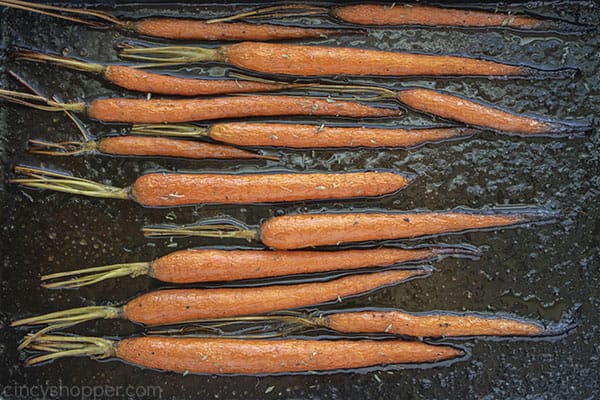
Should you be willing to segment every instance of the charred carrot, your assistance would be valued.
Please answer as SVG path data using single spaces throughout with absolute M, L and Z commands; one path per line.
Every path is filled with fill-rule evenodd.
M 332 173 L 273 173 L 251 174 L 203 174 L 153 173 L 142 175 L 129 188 L 121 188 L 110 186 L 60 173 L 23 166 L 15 166 L 15 172 L 26 177 L 13 179 L 10 181 L 25 186 L 93 197 L 132 200 L 141 205 L 153 207 L 166 207 L 210 203 L 234 204 L 284 202 L 307 200 L 318 200 L 378 196 L 395 192 L 408 185 L 412 178 L 396 173 L 388 172 Z
M 381 368 L 386 365 L 420 363 L 434 363 L 458 358 L 466 354 L 461 349 L 446 345 L 434 345 L 413 341 L 391 340 L 326 340 L 304 339 L 279 339 L 275 340 L 152 336 L 110 340 L 94 337 L 48 335 L 36 338 L 27 348 L 46 353 L 27 360 L 28 365 L 70 356 L 86 356 L 100 359 L 112 357 L 120 359 L 130 364 L 166 371 L 197 374 L 233 374 L 256 375 L 325 371 L 350 372 L 354 369 L 366 367 Z
M 148 62 L 144 67 L 166 64 L 171 65 L 210 61 L 223 62 L 247 70 L 271 74 L 299 76 L 327 76 L 338 75 L 367 76 L 550 76 L 562 76 L 573 69 L 550 70 L 506 64 L 494 61 L 457 56 L 419 54 L 383 51 L 354 48 L 313 46 L 250 42 L 243 42 L 216 48 L 188 47 L 183 46 L 167 47 L 139 47 L 124 45 L 121 54 L 122 58 Z
M 114 28 L 127 31 L 132 31 L 142 35 L 180 40 L 213 40 L 226 41 L 255 40 L 260 41 L 327 37 L 331 35 L 354 34 L 364 34 L 362 30 L 342 28 L 314 28 L 240 22 L 224 23 L 206 20 L 173 18 L 146 18 L 135 20 L 124 20 L 102 11 L 60 7 L 16 0 L 0 0 L 0 5 L 33 12 L 91 26 L 102 28 Z M 279 6 L 274 9 L 270 7 L 244 13 L 244 17 L 268 17 L 272 15 L 272 11 L 280 11 L 285 10 L 285 6 Z M 304 6 L 288 6 L 289 10 L 303 9 L 293 15 L 313 15 L 322 13 L 322 7 Z M 102 21 L 103 22 L 67 15 L 70 14 L 78 15 Z
M 215 124 L 207 128 L 190 125 L 167 126 L 163 125 L 133 125 L 131 132 L 137 134 L 168 135 L 196 137 L 206 136 L 216 141 L 239 146 L 261 146 L 295 148 L 309 148 L 368 147 L 372 148 L 385 147 L 393 147 L 406 148 L 428 143 L 470 136 L 475 132 L 471 129 L 461 128 L 424 128 L 414 129 L 392 128 L 342 127 L 330 127 L 315 125 L 271 123 L 238 123 L 232 122 Z
M 83 142 L 73 141 L 54 143 L 36 140 L 29 140 L 31 153 L 38 154 L 61 156 L 74 155 L 97 151 L 103 154 L 126 156 L 146 156 L 169 157 L 196 159 L 264 159 L 277 160 L 277 158 L 260 154 L 230 146 L 197 141 L 141 136 L 112 136 L 94 140 L 90 140 Z
M 430 276 L 431 270 L 426 268 L 393 270 L 366 274 L 355 274 L 324 282 L 239 288 L 191 289 L 169 289 L 150 292 L 134 298 L 121 307 L 97 306 L 77 308 L 24 319 L 12 322 L 12 326 L 35 325 L 48 325 L 36 334 L 40 335 L 52 330 L 64 328 L 95 319 L 124 319 L 144 325 L 165 325 L 181 323 L 198 319 L 219 318 L 256 314 L 314 305 L 371 291 L 384 286 L 405 282 L 414 278 Z M 26 340 L 21 346 L 28 345 Z
M 411 249 L 391 248 L 332 251 L 293 251 L 192 249 L 177 251 L 150 262 L 144 262 L 110 265 L 57 273 L 42 276 L 43 286 L 49 288 L 74 288 L 94 284 L 104 280 L 126 276 L 134 277 L 147 275 L 164 282 L 181 284 L 190 283 L 243 280 L 342 270 L 348 270 L 438 259 L 450 256 L 463 257 L 477 257 L 479 253 L 474 249 L 458 246 L 418 248 Z M 70 279 L 60 281 L 61 277 Z
M 366 118 L 398 116 L 402 112 L 396 108 L 390 108 L 367 106 L 355 101 L 336 100 L 316 97 L 263 95 L 220 97 L 205 99 L 156 99 L 110 98 L 92 100 L 88 103 L 79 102 L 73 103 L 59 103 L 40 96 L 0 89 L 0 98 L 36 109 L 47 111 L 62 111 L 85 112 L 88 117 L 105 122 L 144 123 L 173 123 L 230 118 L 294 115 Z M 36 104 L 30 101 L 40 102 L 45 105 Z
M 529 222 L 550 220 L 551 216 L 544 212 L 523 212 L 488 213 L 476 212 L 369 212 L 302 214 L 274 217 L 263 223 L 259 229 L 252 229 L 232 222 L 209 223 L 182 227 L 165 226 L 145 227 L 142 232 L 149 237 L 174 236 L 190 236 L 235 238 L 251 240 L 261 240 L 263 244 L 274 249 L 283 250 L 370 241 L 378 241 L 420 237 L 425 236 L 521 225 Z
M 99 74 L 106 80 L 126 89 L 140 92 L 167 95 L 194 96 L 227 94 L 234 93 L 265 92 L 275 91 L 297 87 L 303 85 L 283 82 L 279 83 L 268 83 L 254 82 L 247 80 L 221 79 L 203 79 L 179 77 L 149 72 L 122 65 L 104 65 L 77 60 L 55 55 L 44 54 L 26 50 L 20 50 L 15 53 L 18 58 L 34 61 L 51 62 L 72 69 Z
M 298 312 L 288 312 L 249 316 L 198 321 L 180 328 L 151 330 L 150 334 L 169 335 L 189 334 L 227 326 L 232 327 L 236 324 L 261 323 L 279 323 L 290 326 L 286 332 L 292 332 L 302 328 L 323 328 L 342 333 L 365 333 L 399 335 L 423 338 L 482 336 L 549 336 L 561 334 L 572 326 L 566 325 L 561 327 L 547 328 L 538 321 L 523 319 L 508 315 L 499 315 L 468 312 L 449 312 L 445 311 L 412 313 L 398 310 L 380 309 L 369 309 L 367 310 L 349 310 L 308 313 Z

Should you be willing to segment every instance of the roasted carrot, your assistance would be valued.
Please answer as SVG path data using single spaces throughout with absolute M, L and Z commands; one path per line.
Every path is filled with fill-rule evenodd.
M 148 36 L 160 37 L 179 40 L 203 40 L 236 41 L 247 40 L 266 41 L 292 39 L 325 38 L 336 35 L 353 34 L 365 34 L 362 30 L 343 28 L 312 28 L 265 24 L 245 23 L 241 22 L 229 23 L 211 23 L 199 20 L 186 20 L 171 18 L 150 18 L 131 22 L 130 29 L 138 33 Z
M 330 127 L 315 125 L 271 123 L 238 123 L 232 122 L 214 124 L 207 128 L 190 125 L 167 126 L 163 125 L 133 125 L 131 132 L 138 134 L 150 134 L 198 137 L 205 136 L 219 142 L 241 146 L 265 146 L 295 148 L 306 148 L 369 147 L 373 148 L 384 147 L 411 147 L 427 143 L 470 136 L 475 132 L 471 129 L 461 128 L 422 128 L 414 129 L 392 128 L 342 127 Z
M 552 26 L 550 22 L 539 19 L 521 15 L 515 15 L 506 13 L 490 12 L 475 10 L 428 6 L 417 4 L 397 4 L 392 5 L 364 4 L 345 5 L 334 7 L 331 12 L 333 16 L 345 22 L 362 25 L 399 25 L 448 26 L 471 27 L 500 27 L 536 30 L 537 29 L 546 29 Z
M 239 288 L 189 289 L 172 289 L 153 291 L 134 298 L 121 307 L 99 306 L 77 308 L 24 319 L 12 322 L 12 326 L 35 325 L 48 325 L 36 334 L 40 335 L 56 329 L 64 328 L 95 319 L 124 319 L 146 325 L 167 325 L 208 318 L 219 318 L 248 315 L 309 306 L 371 291 L 384 286 L 405 282 L 413 278 L 430 276 L 431 270 L 426 268 L 394 270 L 365 274 L 355 274 L 324 282 Z M 28 345 L 26 340 L 22 346 Z
M 367 106 L 355 101 L 336 100 L 316 97 L 263 95 L 220 97 L 205 99 L 157 99 L 111 98 L 97 99 L 89 102 L 59 103 L 40 96 L 0 89 L 0 98 L 40 110 L 49 111 L 61 111 L 84 112 L 91 118 L 105 122 L 144 123 L 154 123 L 185 122 L 229 118 L 294 115 L 350 117 L 361 118 L 400 116 L 401 111 L 396 108 Z M 46 105 L 34 104 L 29 100 L 43 103 Z
M 390 248 L 332 251 L 293 251 L 192 249 L 177 251 L 159 258 L 153 261 L 111 265 L 56 273 L 42 276 L 43 286 L 49 288 L 74 288 L 94 284 L 104 280 L 126 276 L 134 277 L 147 275 L 164 282 L 175 283 L 191 283 L 253 279 L 342 270 L 349 270 L 437 259 L 450 256 L 475 258 L 479 255 L 478 251 L 462 246 L 447 246 L 443 247 L 417 248 L 412 249 Z M 61 277 L 70 279 L 60 281 Z
M 564 333 L 571 326 L 565 325 L 560 328 L 546 328 L 538 321 L 521 319 L 513 316 L 464 312 L 460 313 L 447 311 L 411 313 L 398 310 L 380 309 L 370 309 L 366 310 L 348 310 L 307 313 L 299 312 L 288 312 L 198 321 L 180 328 L 150 330 L 150 334 L 169 335 L 193 334 L 222 328 L 226 325 L 232 328 L 235 324 L 264 323 L 279 323 L 283 326 L 290 326 L 282 332 L 293 332 L 303 328 L 323 328 L 342 333 L 365 333 L 399 335 L 423 338 L 482 336 L 550 336 Z
M 264 244 L 272 248 L 285 249 L 299 248 L 318 245 L 335 245 L 340 243 L 409 238 L 445 233 L 458 232 L 467 230 L 516 225 L 527 222 L 531 217 L 521 214 L 436 213 L 422 212 L 424 213 L 355 213 L 337 214 L 331 213 L 294 215 L 277 217 L 271 219 L 262 224 L 261 231 L 261 237 Z
M 49 155 L 74 155 L 97 151 L 104 154 L 128 156 L 150 156 L 198 159 L 264 159 L 277 160 L 276 157 L 263 155 L 253 152 L 236 148 L 231 146 L 208 143 L 199 141 L 140 136 L 114 136 L 106 137 L 96 140 L 90 140 L 83 142 L 73 141 L 54 143 L 36 140 L 29 140 L 31 153 Z
M 346 333 L 385 333 L 418 337 L 497 336 L 538 336 L 544 334 L 544 328 L 538 322 L 521 320 L 514 318 L 500 317 L 470 313 L 408 313 L 400 311 L 358 311 L 348 312 L 332 313 L 325 315 L 319 319 L 320 326 Z
M 331 35 L 354 34 L 364 34 L 363 30 L 343 28 L 315 28 L 239 22 L 223 23 L 206 20 L 174 18 L 144 18 L 136 20 L 124 20 L 102 11 L 60 7 L 16 0 L 2 0 L 0 5 L 34 12 L 74 22 L 102 28 L 114 28 L 137 33 L 148 36 L 182 40 L 213 40 L 226 41 L 255 40 L 260 41 L 327 37 Z M 272 15 L 272 11 L 280 11 L 286 9 L 280 5 L 273 10 L 269 7 L 244 13 L 246 17 L 268 17 Z M 322 13 L 322 7 L 301 6 L 301 10 L 293 15 L 313 15 Z M 103 22 L 99 22 L 63 14 L 71 14 L 94 18 Z M 289 6 L 290 10 L 298 9 L 298 6 Z
M 319 11 L 318 7 L 310 7 L 314 15 L 328 15 L 344 22 L 359 25 L 382 26 L 409 26 L 413 25 L 424 26 L 506 28 L 524 30 L 539 30 L 572 33 L 582 30 L 586 28 L 564 21 L 542 19 L 525 15 L 516 15 L 511 12 L 506 13 L 485 11 L 476 9 L 462 9 L 414 4 L 400 4 L 392 3 L 391 5 L 375 4 L 357 4 L 336 6 Z M 239 14 L 210 20 L 210 22 L 228 22 L 249 17 L 246 13 Z M 289 11 L 281 16 L 301 15 L 308 10 L 299 9 L 297 12 Z M 284 5 L 280 11 L 286 11 Z M 272 17 L 278 17 L 275 13 Z
M 560 121 L 544 118 L 517 114 L 500 109 L 492 105 L 425 88 L 413 88 L 397 92 L 397 98 L 404 104 L 416 110 L 444 118 L 464 123 L 471 126 L 488 128 L 505 132 L 529 135 L 562 135 L 577 134 L 591 129 L 591 123 L 587 121 Z
M 375 76 L 526 76 L 534 75 L 551 76 L 559 74 L 570 69 L 550 70 L 506 64 L 494 61 L 457 56 L 417 54 L 351 48 L 297 45 L 251 42 L 242 42 L 215 48 L 189 47 L 182 46 L 168 47 L 138 47 L 127 45 L 122 45 L 121 57 L 129 59 L 150 62 L 147 66 L 182 64 L 209 61 L 223 62 L 247 70 L 271 74 L 301 76 L 330 76 L 334 75 Z
M 263 244 L 274 249 L 285 250 L 368 241 L 377 241 L 408 238 L 502 227 L 516 226 L 530 222 L 550 220 L 551 215 L 538 212 L 521 212 L 487 213 L 477 212 L 369 212 L 302 214 L 274 217 L 261 224 L 260 229 L 251 229 L 236 223 L 221 222 L 178 227 L 168 226 L 145 227 L 142 232 L 149 237 L 174 236 L 191 236 L 237 238 L 251 240 L 261 240 Z
M 87 356 L 96 359 L 115 357 L 131 364 L 166 371 L 199 374 L 231 374 L 258 375 L 323 371 L 350 372 L 354 369 L 369 367 L 381 368 L 385 365 L 419 363 L 434 363 L 457 358 L 466 354 L 461 349 L 446 345 L 434 345 L 413 341 L 391 340 L 347 340 L 279 339 L 275 340 L 185 337 L 164 337 L 156 336 L 127 338 L 116 341 L 93 337 L 48 335 L 36 338 L 27 348 L 46 353 L 27 360 L 28 365 L 70 356 Z
M 172 76 L 144 71 L 139 69 L 121 65 L 104 65 L 77 60 L 60 56 L 46 54 L 25 50 L 20 50 L 15 53 L 18 58 L 34 61 L 51 62 L 72 69 L 99 74 L 109 81 L 121 87 L 134 91 L 167 95 L 193 96 L 226 94 L 235 93 L 264 92 L 276 91 L 305 85 L 282 82 L 278 83 L 268 83 L 254 82 L 247 80 L 223 79 L 202 79 Z
M 23 166 L 15 166 L 15 172 L 26 177 L 13 179 L 11 183 L 17 183 L 27 187 L 46 189 L 93 197 L 133 200 L 139 204 L 152 207 L 166 207 L 210 203 L 231 204 L 285 202 L 305 200 L 317 200 L 380 196 L 398 191 L 410 183 L 411 178 L 394 172 L 320 173 L 272 173 L 250 174 L 203 174 L 153 173 L 142 175 L 130 187 L 122 188 L 114 187 L 56 172 Z

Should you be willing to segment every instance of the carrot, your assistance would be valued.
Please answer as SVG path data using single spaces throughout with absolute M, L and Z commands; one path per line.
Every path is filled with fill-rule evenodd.
M 55 55 L 44 54 L 26 50 L 19 50 L 15 54 L 18 58 L 32 61 L 56 63 L 67 68 L 100 74 L 105 79 L 123 88 L 134 91 L 167 95 L 193 96 L 275 91 L 291 88 L 304 85 L 289 83 L 263 83 L 244 80 L 222 79 L 202 79 L 178 77 L 148 72 L 135 68 L 119 65 L 105 65 L 90 63 Z
M 238 22 L 230 23 L 223 23 L 207 20 L 172 18 L 144 18 L 136 20 L 124 20 L 101 11 L 60 7 L 15 0 L 0 1 L 0 5 L 25 10 L 95 27 L 104 28 L 114 28 L 129 31 L 148 36 L 182 40 L 212 40 L 227 41 L 252 40 L 260 41 L 327 37 L 331 35 L 356 34 L 365 34 L 362 30 L 342 28 L 314 28 Z M 290 10 L 303 8 L 299 11 L 293 15 L 313 15 L 322 13 L 322 7 L 304 6 L 288 6 Z M 245 13 L 245 17 L 268 17 L 272 15 L 270 7 Z M 101 20 L 101 22 L 60 14 L 62 13 L 80 15 Z M 279 6 L 274 11 L 285 9 L 285 7 Z
M 126 276 L 134 277 L 147 275 L 164 282 L 181 284 L 190 283 L 242 280 L 342 270 L 349 270 L 437 259 L 449 256 L 464 257 L 477 257 L 479 253 L 475 250 L 459 246 L 447 247 L 416 248 L 412 249 L 390 248 L 334 251 L 293 251 L 191 249 L 178 251 L 149 262 L 142 262 L 110 265 L 57 273 L 42 276 L 43 286 L 47 288 L 74 288 L 94 284 L 104 280 Z M 62 281 L 55 280 L 66 277 L 70 278 Z
M 507 212 L 494 214 L 479 212 L 356 212 L 352 213 L 335 213 L 303 214 L 274 217 L 263 223 L 259 229 L 250 229 L 233 222 L 216 224 L 208 223 L 182 227 L 164 226 L 144 227 L 143 232 L 147 237 L 175 236 L 196 236 L 261 240 L 263 244 L 273 249 L 284 250 L 369 241 L 377 241 L 410 238 L 493 228 L 514 226 L 531 222 L 548 220 L 553 216 L 536 212 Z
M 26 177 L 13 179 L 10 181 L 27 187 L 40 188 L 93 197 L 132 200 L 142 205 L 152 207 L 166 207 L 210 203 L 232 204 L 286 202 L 305 200 L 320 200 L 379 196 L 396 192 L 409 184 L 412 178 L 393 172 L 321 173 L 272 173 L 250 174 L 204 174 L 152 173 L 143 175 L 136 180 L 130 188 L 120 188 L 106 185 L 56 172 L 23 166 L 15 166 L 15 172 Z
M 52 330 L 65 328 L 96 319 L 124 319 L 144 325 L 167 325 L 202 319 L 249 315 L 314 305 L 364 293 L 389 285 L 401 283 L 419 277 L 428 277 L 431 273 L 429 268 L 391 270 L 381 272 L 351 275 L 324 282 L 240 288 L 182 289 L 169 289 L 150 292 L 134 298 L 121 307 L 97 306 L 76 308 L 24 319 L 12 322 L 12 326 L 35 325 L 48 325 L 35 334 L 39 336 Z M 22 346 L 26 346 L 30 341 L 23 342 Z
M 47 353 L 27 360 L 29 365 L 69 356 L 87 356 L 99 359 L 114 357 L 134 365 L 166 371 L 172 371 L 187 374 L 231 374 L 258 375 L 323 371 L 350 372 L 354 369 L 368 367 L 380 369 L 385 365 L 420 363 L 434 363 L 457 358 L 466 354 L 461 349 L 446 345 L 433 345 L 420 342 L 395 340 L 336 340 L 290 339 L 267 340 L 263 339 L 245 339 L 143 336 L 116 340 L 88 337 L 48 335 L 37 338 L 27 347 Z
M 234 41 L 249 40 L 264 41 L 294 39 L 325 38 L 335 35 L 354 34 L 364 34 L 364 31 L 353 29 L 309 28 L 267 24 L 259 24 L 238 22 L 234 23 L 214 23 L 198 20 L 188 20 L 169 18 L 149 18 L 132 22 L 130 28 L 134 31 L 143 35 L 180 40 L 205 40 Z
M 458 9 L 443 7 L 429 6 L 417 4 L 400 4 L 392 3 L 391 5 L 369 4 L 359 4 L 335 6 L 330 9 L 323 8 L 320 13 L 317 7 L 310 7 L 314 15 L 328 15 L 344 22 L 360 25 L 381 26 L 406 26 L 417 25 L 422 26 L 506 28 L 524 30 L 549 30 L 560 33 L 576 33 L 587 28 L 564 21 L 552 20 L 545 20 L 524 15 L 515 15 L 510 12 L 506 13 L 500 13 L 496 11 L 491 12 L 474 9 Z M 246 18 L 248 13 L 239 14 L 210 20 L 210 22 L 225 22 Z M 303 10 L 298 10 L 298 14 L 291 12 L 282 16 L 302 15 Z
M 503 110 L 489 104 L 472 100 L 425 88 L 404 89 L 397 93 L 397 98 L 404 104 L 418 111 L 464 123 L 468 125 L 493 129 L 499 131 L 530 135 L 560 135 L 584 132 L 591 129 L 591 123 L 587 121 L 559 121 L 517 114 Z
M 221 97 L 205 99 L 153 99 L 111 98 L 97 99 L 89 102 L 59 103 L 40 96 L 0 89 L 0 98 L 36 109 L 47 111 L 62 111 L 85 112 L 88 117 L 105 122 L 146 123 L 154 123 L 185 122 L 229 118 L 294 115 L 350 117 L 361 118 L 400 116 L 401 111 L 396 108 L 372 107 L 357 102 L 314 97 L 261 95 Z M 29 100 L 45 103 L 47 105 L 41 105 L 30 102 Z
M 183 122 L 231 118 L 297 115 L 367 118 L 397 116 L 402 113 L 397 109 L 366 106 L 357 102 L 310 97 L 292 96 L 255 95 L 247 96 L 184 100 L 162 99 L 96 99 L 87 106 L 87 115 L 94 119 L 107 122 L 150 123 Z
M 529 219 L 526 215 L 518 214 L 435 213 L 424 212 L 422 213 L 383 213 L 309 214 L 275 217 L 262 224 L 261 231 L 261 237 L 264 244 L 272 248 L 289 249 L 323 245 L 335 245 L 341 243 L 410 238 L 444 233 L 459 232 L 467 230 L 516 225 L 525 222 Z
M 200 135 L 205 135 L 216 141 L 241 146 L 266 146 L 296 148 L 307 148 L 368 147 L 372 148 L 385 147 L 411 147 L 426 143 L 458 138 L 473 134 L 473 130 L 461 128 L 427 128 L 421 129 L 346 127 L 330 127 L 314 125 L 267 123 L 232 123 L 216 123 L 207 129 L 195 128 L 190 129 Z M 149 132 L 154 133 L 164 131 L 164 127 L 158 126 L 133 125 L 132 132 L 139 133 Z
M 342 21 L 362 25 L 412 25 L 437 26 L 484 27 L 495 27 L 525 29 L 544 29 L 550 26 L 549 22 L 535 18 L 511 14 L 464 9 L 456 9 L 415 4 L 395 4 L 391 6 L 387 5 L 367 4 L 344 5 L 332 8 L 331 14 Z
M 339 332 L 350 333 L 385 333 L 418 337 L 448 337 L 471 336 L 539 336 L 544 334 L 544 329 L 538 322 L 521 320 L 514 318 L 487 316 L 471 313 L 409 313 L 398 311 L 357 311 L 355 312 L 344 312 L 328 314 L 319 319 L 319 325 Z
M 573 69 L 550 70 L 506 64 L 495 61 L 455 56 L 392 52 L 353 48 L 313 46 L 251 42 L 243 42 L 216 48 L 188 47 L 183 46 L 150 48 L 122 45 L 121 57 L 134 60 L 151 62 L 143 67 L 165 64 L 169 65 L 211 61 L 224 62 L 237 67 L 252 71 L 271 74 L 301 76 L 329 76 L 333 75 L 376 76 L 539 76 L 547 77 L 555 75 L 562 76 Z
M 194 159 L 264 159 L 277 160 L 277 157 L 267 156 L 229 146 L 190 140 L 184 140 L 155 137 L 133 136 L 112 136 L 83 142 L 73 141 L 56 143 L 34 140 L 30 140 L 31 153 L 49 155 L 73 155 L 97 151 L 104 154 L 128 156 L 147 156 L 174 157 Z
M 465 312 L 460 313 L 443 311 L 437 312 L 411 313 L 398 310 L 380 309 L 363 309 L 307 313 L 293 312 L 274 313 L 267 315 L 258 315 L 196 321 L 181 328 L 156 330 L 151 330 L 149 334 L 169 335 L 192 334 L 200 331 L 204 332 L 225 326 L 233 327 L 237 324 L 246 324 L 260 322 L 272 324 L 277 323 L 283 324 L 281 328 L 276 328 L 279 332 L 286 324 L 291 327 L 283 332 L 293 332 L 303 328 L 323 328 L 342 333 L 356 334 L 360 333 L 400 335 L 422 338 L 481 336 L 548 336 L 561 334 L 572 327 L 572 325 L 545 328 L 539 321 L 527 320 L 507 315 L 499 315 Z

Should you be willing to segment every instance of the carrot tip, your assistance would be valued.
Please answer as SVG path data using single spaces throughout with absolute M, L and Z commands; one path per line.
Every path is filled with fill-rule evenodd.
M 555 211 L 544 209 L 535 209 L 533 210 L 528 210 L 520 212 L 516 215 L 518 219 L 518 223 L 532 223 L 539 224 L 550 223 L 554 221 L 560 217 L 561 213 L 560 211 Z
M 582 137 L 587 135 L 592 132 L 593 128 L 593 124 L 591 119 L 579 119 L 581 120 L 559 121 L 554 121 L 549 123 L 549 129 L 547 134 L 553 136 L 565 136 Z
M 546 69 L 531 67 L 521 67 L 521 75 L 525 76 L 529 78 L 538 79 L 572 79 L 580 74 L 580 69 L 576 67 L 567 67 L 555 69 Z
M 548 32 L 552 32 L 562 34 L 576 35 L 578 36 L 587 34 L 593 32 L 595 32 L 597 28 L 593 26 L 558 20 L 546 20 L 544 21 L 540 21 L 534 30 L 537 31 Z
M 483 253 L 482 250 L 474 246 L 466 245 L 457 245 L 459 246 L 437 247 L 431 251 L 441 259 L 449 257 L 461 258 L 465 258 L 473 260 L 479 259 Z

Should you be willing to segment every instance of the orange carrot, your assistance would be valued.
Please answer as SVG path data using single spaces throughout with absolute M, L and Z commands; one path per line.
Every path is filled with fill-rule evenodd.
M 408 238 L 485 229 L 514 226 L 535 221 L 548 221 L 552 215 L 536 212 L 508 212 L 495 214 L 478 212 L 355 212 L 353 213 L 328 213 L 291 215 L 271 218 L 261 225 L 260 230 L 247 228 L 235 223 L 220 222 L 216 224 L 208 223 L 182 227 L 164 226 L 146 227 L 142 230 L 147 237 L 176 236 L 191 236 L 236 238 L 250 240 L 254 239 L 261 240 L 263 244 L 273 249 L 284 250 L 368 241 L 378 241 Z
M 360 25 L 381 26 L 405 26 L 466 27 L 507 28 L 525 30 L 548 30 L 560 33 L 576 33 L 587 28 L 564 21 L 552 20 L 545 20 L 524 15 L 515 15 L 511 12 L 505 13 L 485 11 L 474 9 L 461 9 L 415 4 L 399 4 L 393 3 L 388 5 L 378 4 L 358 4 L 335 6 L 330 9 L 306 6 L 311 9 L 313 15 L 329 15 L 344 22 Z M 248 13 L 241 13 L 236 15 L 211 20 L 211 22 L 221 22 L 238 20 L 248 17 Z M 307 10 L 303 10 L 299 5 L 299 10 L 295 12 L 291 11 L 281 16 L 306 15 Z M 271 17 L 278 17 L 275 13 Z M 286 5 L 280 8 L 285 9 Z
M 107 122 L 150 123 L 185 122 L 230 118 L 295 115 L 367 118 L 393 116 L 398 116 L 401 112 L 396 109 L 367 106 L 353 101 L 335 100 L 322 98 L 295 96 L 253 95 L 255 96 L 224 97 L 220 98 L 179 100 L 167 99 L 138 99 L 122 98 L 98 99 L 91 102 L 86 109 L 88 116 L 94 119 Z
M 395 340 L 340 340 L 284 339 L 273 340 L 183 337 L 164 337 L 156 336 L 127 338 L 116 341 L 99 338 L 48 335 L 37 338 L 27 347 L 47 353 L 27 360 L 29 365 L 69 356 L 88 356 L 98 359 L 116 357 L 130 364 L 166 371 L 172 371 L 187 374 L 229 374 L 258 375 L 323 371 L 349 372 L 354 369 L 368 367 L 381 368 L 385 365 L 419 363 L 434 363 L 457 358 L 466 354 L 461 349 L 446 345 L 433 345 L 420 342 Z
M 133 136 L 113 136 L 84 142 L 71 141 L 67 142 L 51 143 L 35 140 L 30 140 L 31 152 L 35 154 L 54 155 L 72 155 L 98 151 L 104 154 L 130 156 L 147 156 L 170 157 L 197 159 L 266 159 L 277 160 L 277 157 L 267 156 L 229 146 L 190 140 L 183 140 L 155 137 Z
M 153 123 L 185 122 L 229 118 L 294 115 L 366 118 L 398 116 L 402 112 L 396 108 L 390 108 L 367 106 L 355 101 L 336 100 L 316 97 L 263 95 L 220 97 L 205 99 L 158 99 L 108 98 L 92 100 L 87 104 L 83 102 L 69 103 L 58 103 L 40 96 L 0 89 L 0 98 L 33 108 L 46 111 L 61 111 L 84 112 L 91 118 L 105 122 L 144 123 Z M 35 104 L 28 100 L 45 103 L 46 105 Z
M 528 221 L 529 217 L 521 214 L 489 214 L 446 212 L 437 213 L 424 212 L 422 213 L 354 213 L 336 214 L 332 213 L 291 215 L 272 218 L 264 223 L 261 228 L 261 238 L 264 244 L 270 247 L 280 249 L 291 249 L 311 246 L 334 245 L 341 243 L 409 238 L 445 233 L 458 232 L 474 229 L 482 229 L 495 227 L 517 225 Z
M 419 54 L 382 51 L 352 48 L 296 45 L 252 42 L 242 42 L 217 48 L 185 47 L 158 47 L 154 48 L 123 45 L 121 56 L 128 59 L 151 62 L 148 66 L 164 64 L 180 64 L 209 61 L 225 62 L 234 66 L 252 71 L 271 74 L 302 76 L 329 76 L 333 75 L 378 76 L 525 76 L 533 75 L 551 76 L 570 69 L 548 70 L 507 64 L 494 61 L 457 56 Z
M 354 34 L 364 34 L 363 30 L 351 29 L 314 28 L 238 22 L 224 23 L 208 20 L 173 18 L 145 18 L 137 20 L 123 20 L 102 11 L 60 7 L 17 0 L 2 0 L 0 5 L 34 12 L 70 21 L 103 28 L 115 28 L 134 32 L 148 36 L 182 40 L 215 40 L 226 41 L 255 40 L 260 41 L 327 37 L 331 35 Z M 244 13 L 245 17 L 271 17 L 271 7 Z M 322 13 L 322 7 L 301 6 L 302 10 L 293 15 L 313 15 Z M 95 18 L 104 22 L 98 22 L 64 14 L 80 15 Z M 278 6 L 275 10 L 281 10 L 286 7 Z M 297 6 L 289 6 L 290 9 L 297 9 Z
M 485 27 L 502 27 L 524 29 L 543 29 L 549 27 L 549 22 L 530 17 L 503 13 L 429 6 L 414 4 L 397 4 L 392 5 L 361 4 L 337 6 L 332 9 L 331 14 L 335 17 L 346 22 L 362 25 L 413 25 L 438 26 Z
M 422 88 L 400 90 L 397 94 L 397 98 L 404 104 L 418 111 L 464 123 L 468 125 L 489 128 L 500 131 L 531 135 L 541 135 L 572 134 L 587 131 L 591 129 L 590 121 L 559 121 L 517 114 L 502 110 L 489 104 L 474 101 L 434 90 Z
M 216 141 L 242 146 L 265 146 L 299 148 L 372 147 L 410 147 L 426 143 L 467 136 L 472 134 L 472 130 L 461 128 L 430 128 L 420 129 L 345 127 L 330 127 L 310 125 L 265 123 L 220 123 L 212 125 L 206 132 L 207 136 Z
M 477 257 L 478 252 L 468 247 L 440 247 L 407 249 L 387 248 L 334 251 L 293 251 L 191 249 L 178 251 L 149 262 L 142 262 L 110 265 L 57 273 L 42 276 L 43 286 L 49 288 L 74 288 L 94 284 L 104 280 L 125 276 L 137 277 L 143 275 L 148 275 L 163 282 L 178 283 L 192 283 L 252 279 L 353 269 L 382 266 L 443 258 L 447 256 L 470 257 Z M 70 279 L 60 281 L 56 279 L 67 277 Z
M 329 313 L 320 318 L 317 322 L 320 326 L 346 333 L 385 333 L 418 337 L 448 337 L 471 336 L 538 336 L 544 334 L 544 329 L 538 322 L 521 320 L 514 318 L 490 316 L 471 313 L 409 313 L 398 311 L 380 311 L 372 310 L 349 312 Z
M 354 34 L 363 34 L 364 31 L 353 29 L 312 28 L 238 22 L 232 23 L 213 23 L 205 21 L 168 18 L 149 18 L 131 22 L 127 27 L 136 32 L 144 35 L 179 40 L 199 40 L 240 41 L 247 40 L 264 41 L 294 39 L 325 38 L 335 35 Z
M 29 167 L 17 166 L 14 171 L 27 177 L 19 178 L 10 181 L 26 186 L 94 197 L 132 200 L 144 206 L 157 207 L 166 207 L 210 203 L 231 204 L 285 202 L 305 200 L 320 200 L 379 196 L 395 192 L 410 184 L 411 178 L 397 173 L 389 172 L 333 173 L 273 173 L 251 174 L 201 174 L 155 173 L 141 175 L 130 188 L 121 188 L 105 185 L 64 174 Z
M 419 277 L 428 277 L 431 269 L 419 268 L 415 269 L 391 270 L 381 272 L 351 275 L 324 282 L 239 288 L 189 289 L 169 289 L 150 292 L 134 298 L 121 307 L 97 306 L 77 308 L 24 319 L 12 322 L 12 326 L 35 325 L 48 325 L 36 334 L 40 335 L 55 329 L 64 328 L 95 319 L 126 319 L 133 322 L 146 325 L 165 325 L 181 323 L 200 319 L 219 318 L 248 315 L 315 305 L 349 296 L 359 295 L 382 287 L 403 282 Z M 21 346 L 26 346 L 29 341 L 25 341 Z
M 107 80 L 121 87 L 134 91 L 167 95 L 193 96 L 275 91 L 301 86 L 291 83 L 267 83 L 253 82 L 246 80 L 220 79 L 202 79 L 179 77 L 148 72 L 132 67 L 117 65 L 105 65 L 85 62 L 60 56 L 46 54 L 25 50 L 20 50 L 15 53 L 18 58 L 34 61 L 57 63 L 62 66 L 73 69 L 100 74 Z

